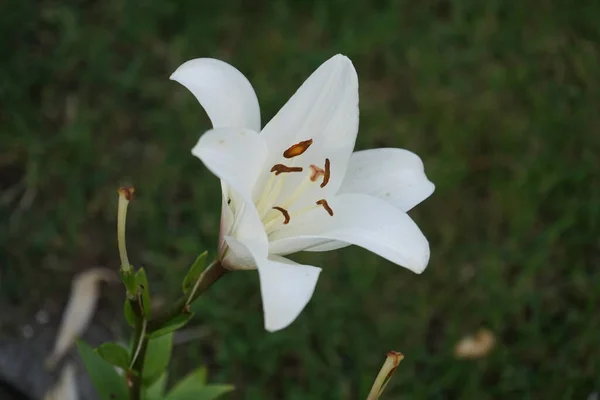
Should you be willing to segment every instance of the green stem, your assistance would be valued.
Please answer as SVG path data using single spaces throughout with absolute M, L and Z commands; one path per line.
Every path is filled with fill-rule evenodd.
M 142 375 L 146 352 L 148 343 L 148 339 L 146 334 L 147 328 L 147 320 L 146 320 L 141 302 L 141 295 L 138 294 L 135 298 L 129 300 L 135 315 L 134 339 L 133 344 L 133 353 L 128 373 L 129 400 L 141 400 Z
M 151 319 L 148 323 L 147 332 L 151 333 L 161 328 L 165 323 L 178 316 L 189 312 L 189 305 L 192 303 L 226 273 L 227 271 L 221 264 L 219 261 L 214 261 L 205 269 L 198 279 L 189 295 L 184 295 L 177 300 L 175 304 L 171 308 Z
M 140 338 L 141 342 L 139 344 L 139 353 L 135 360 L 131 369 L 132 373 L 130 376 L 131 383 L 129 389 L 129 396 L 130 400 L 141 400 L 142 378 L 143 370 L 148 343 L 148 338 L 145 334 Z
M 160 329 L 167 322 L 181 314 L 189 313 L 189 305 L 216 282 L 216 281 L 228 271 L 218 261 L 214 261 L 205 269 L 196 282 L 190 294 L 183 296 L 177 300 L 173 307 L 151 319 L 147 321 L 144 316 L 141 301 L 139 296 L 135 299 L 130 300 L 132 307 L 136 316 L 134 343 L 133 344 L 134 354 L 131 361 L 132 363 L 128 374 L 129 394 L 129 400 L 141 400 L 142 382 L 142 377 L 145 359 L 148 346 L 148 334 Z

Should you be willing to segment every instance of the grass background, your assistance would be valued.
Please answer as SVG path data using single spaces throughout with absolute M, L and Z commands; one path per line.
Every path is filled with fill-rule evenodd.
M 238 390 L 231 399 L 364 399 L 388 349 L 395 349 L 407 354 L 386 393 L 386 398 L 583 398 L 600 388 L 600 132 L 600 27 L 600 3 L 590 0 L 573 3 L 557 0 L 510 2 L 497 0 L 345 1 L 237 0 L 174 1 L 12 0 L 0 4 L 0 299 L 27 311 L 52 297 L 65 298 L 73 273 L 97 264 L 118 268 L 115 240 L 116 186 L 134 183 L 139 193 L 128 218 L 130 258 L 149 272 L 153 290 L 168 299 L 177 294 L 184 271 L 200 251 L 215 248 L 219 216 L 219 182 L 188 152 L 210 123 L 192 96 L 167 77 L 186 59 L 208 56 L 226 60 L 244 72 L 256 88 L 265 123 L 319 64 L 339 51 L 351 57 L 359 74 L 362 118 L 357 148 L 391 146 L 411 149 L 423 158 L 428 176 L 438 186 L 434 196 L 410 212 L 431 242 L 432 259 L 428 268 L 420 277 L 357 248 L 299 257 L 325 267 L 312 302 L 292 326 L 276 335 L 263 331 L 256 273 L 232 274 L 196 305 L 198 324 L 207 324 L 202 339 L 183 346 L 171 368 L 178 375 L 201 363 L 210 366 L 212 381 L 236 383 Z M 474 361 L 455 360 L 452 347 L 463 336 L 483 326 L 495 332 L 499 344 L 486 358 Z M 121 291 L 114 289 L 103 304 L 119 306 Z

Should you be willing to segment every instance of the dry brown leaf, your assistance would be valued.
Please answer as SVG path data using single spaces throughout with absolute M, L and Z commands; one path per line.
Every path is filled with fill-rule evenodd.
M 72 284 L 70 296 L 65 310 L 63 314 L 61 323 L 53 351 L 46 361 L 46 366 L 50 369 L 54 368 L 72 346 L 77 339 L 87 328 L 95 311 L 99 295 L 99 281 L 116 281 L 116 277 L 113 271 L 103 268 L 94 268 L 78 274 L 74 279 Z
M 461 339 L 456 345 L 454 351 L 455 357 L 466 359 L 475 359 L 484 357 L 494 348 L 496 340 L 494 335 L 490 330 L 482 328 L 474 335 L 469 335 Z
M 48 390 L 44 396 L 44 400 L 78 400 L 79 396 L 78 395 L 75 373 L 75 366 L 71 363 L 67 363 L 63 368 L 59 379 L 55 386 Z

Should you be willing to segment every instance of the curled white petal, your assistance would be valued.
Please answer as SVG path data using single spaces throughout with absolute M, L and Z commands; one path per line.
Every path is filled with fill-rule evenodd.
M 252 202 L 252 190 L 263 168 L 268 149 L 263 139 L 254 131 L 248 129 L 226 128 L 210 130 L 203 134 L 192 150 L 192 154 L 199 158 L 211 172 L 225 182 L 229 188 L 237 192 L 245 201 Z
M 257 132 L 261 129 L 259 103 L 251 84 L 243 74 L 234 67 L 227 63 L 219 60 L 208 58 L 199 58 L 185 62 L 171 75 L 170 79 L 177 81 L 188 89 L 195 96 L 207 113 L 212 123 L 214 128 L 225 128 L 230 127 L 251 129 Z

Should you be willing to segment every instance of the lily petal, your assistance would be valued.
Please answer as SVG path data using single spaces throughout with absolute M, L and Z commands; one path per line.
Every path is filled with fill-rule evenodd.
M 316 252 L 324 252 L 331 251 L 339 249 L 350 246 L 352 244 L 335 240 L 331 240 L 324 243 L 319 242 L 319 244 L 313 247 L 309 247 L 303 251 Z
M 260 120 L 260 111 L 257 97 L 250 83 L 242 73 L 232 66 L 222 61 L 209 58 L 199 58 L 184 62 L 169 78 L 178 82 L 187 88 L 195 96 L 210 118 L 214 128 L 225 128 L 229 127 L 246 128 L 259 132 L 261 127 Z
M 272 256 L 268 259 L 258 262 L 258 268 L 265 319 L 265 329 L 271 332 L 282 329 L 290 325 L 298 316 L 308 303 L 314 292 L 321 269 L 314 266 L 297 264 L 287 258 Z
M 334 214 L 330 218 L 323 209 L 315 209 L 302 216 L 302 222 L 292 223 L 270 235 L 270 253 L 284 255 L 312 248 L 330 241 L 335 240 L 360 246 L 416 273 L 420 273 L 426 268 L 430 254 L 428 241 L 418 227 L 406 213 L 381 199 L 363 194 L 342 194 L 329 200 L 328 203 Z
M 347 57 L 338 54 L 321 65 L 302 85 L 283 107 L 263 129 L 261 133 L 269 148 L 269 157 L 266 164 L 270 166 L 280 163 L 296 162 L 296 158 L 284 161 L 282 153 L 295 144 L 312 139 L 312 145 L 298 158 L 298 162 L 306 166 L 313 164 L 322 167 L 327 157 L 331 162 L 331 177 L 326 189 L 328 192 L 335 193 L 341 184 L 349 158 L 354 146 L 358 129 L 358 78 L 352 63 Z M 290 178 L 290 184 L 293 188 L 297 183 Z M 296 179 L 303 179 L 302 175 L 298 174 Z
M 255 242 L 242 242 L 230 237 L 226 239 L 231 248 L 241 249 L 245 248 L 247 253 L 252 255 L 258 268 L 261 294 L 263 305 L 265 329 L 271 332 L 283 329 L 291 324 L 298 316 L 308 303 L 314 292 L 321 269 L 314 266 L 298 264 L 288 259 L 278 256 L 262 257 L 263 251 L 260 245 Z
M 383 199 L 404 211 L 408 211 L 431 195 L 435 189 L 435 185 L 427 179 L 421 159 L 415 154 L 407 150 L 392 148 L 383 148 L 355 152 L 351 156 L 346 174 L 339 193 L 363 193 Z
M 258 133 L 248 129 L 222 128 L 208 131 L 201 136 L 198 142 L 192 150 L 192 154 L 199 158 L 212 173 L 227 183 L 229 189 L 236 191 L 245 201 L 252 202 L 252 190 L 262 170 L 267 153 L 267 148 L 265 143 Z

